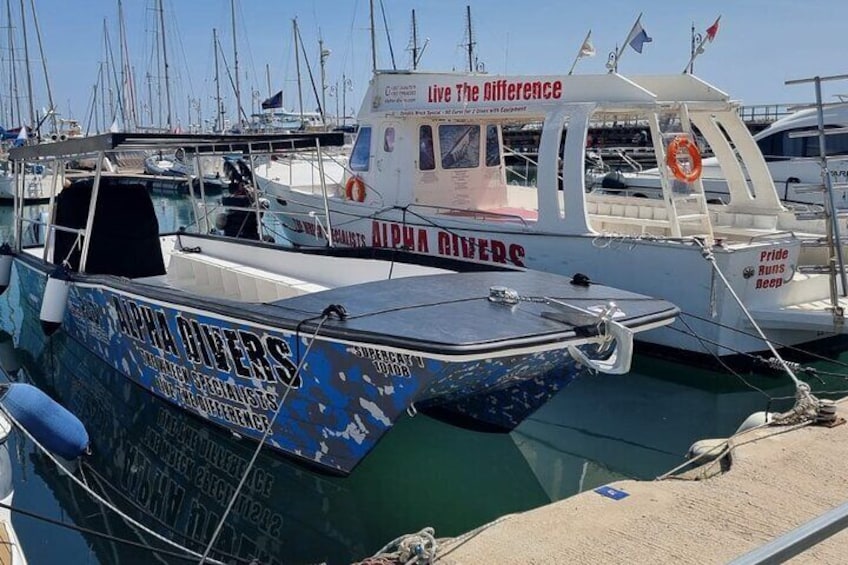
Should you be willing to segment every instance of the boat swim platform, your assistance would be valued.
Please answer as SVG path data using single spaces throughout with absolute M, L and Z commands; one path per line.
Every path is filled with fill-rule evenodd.
M 773 426 L 753 430 L 735 438 L 730 469 L 719 473 L 703 480 L 619 481 L 607 485 L 629 495 L 617 501 L 591 490 L 524 513 L 508 515 L 463 536 L 440 541 L 437 562 L 450 565 L 570 563 L 687 564 L 728 563 L 805 524 L 848 501 L 848 424 L 829 427 L 806 425 L 801 427 Z M 848 562 L 848 530 L 843 530 L 787 561 L 796 564 L 843 564 Z M 848 418 L 848 405 L 845 398 L 837 403 L 838 416 Z

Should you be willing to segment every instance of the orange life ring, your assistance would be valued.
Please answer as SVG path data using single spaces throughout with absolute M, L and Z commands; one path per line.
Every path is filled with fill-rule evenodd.
M 365 202 L 366 194 L 365 184 L 361 178 L 357 176 L 352 176 L 347 181 L 345 187 L 345 195 L 348 200 L 354 200 L 357 202 Z
M 679 135 L 672 140 L 667 147 L 666 162 L 672 173 L 676 179 L 690 183 L 694 182 L 700 177 L 702 170 L 702 160 L 699 149 L 686 135 Z M 681 149 L 685 149 L 688 153 L 691 163 L 691 167 L 688 172 L 684 170 L 678 158 L 678 153 Z

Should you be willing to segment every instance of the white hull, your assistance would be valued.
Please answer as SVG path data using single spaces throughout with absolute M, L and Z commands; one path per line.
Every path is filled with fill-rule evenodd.
M 414 214 L 394 209 L 382 211 L 330 197 L 331 226 L 344 226 L 333 229 L 334 243 L 340 245 L 391 247 L 410 246 L 417 252 L 462 258 L 477 262 L 519 263 L 528 268 L 570 276 L 579 272 L 600 283 L 666 299 L 676 304 L 685 315 L 671 326 L 640 334 L 640 341 L 701 354 L 728 355 L 739 352 L 753 352 L 767 349 L 730 294 L 713 275 L 710 264 L 703 258 L 701 248 L 691 243 L 645 239 L 619 239 L 598 234 L 572 235 L 530 230 L 520 222 L 504 222 L 496 231 L 483 222 L 429 216 L 424 222 Z M 758 310 L 762 317 L 776 307 L 802 303 L 827 294 L 828 278 L 823 275 L 794 275 L 791 285 L 775 282 L 779 277 L 767 275 L 744 277 L 745 268 L 750 266 L 789 273 L 800 255 L 800 240 L 791 237 L 713 250 L 718 264 L 748 308 Z M 777 324 L 770 315 L 768 337 L 778 343 L 792 345 L 808 342 L 839 331 L 828 332 L 823 328 L 821 315 L 816 313 L 814 325 L 798 326 L 789 320 Z M 278 185 L 268 189 L 286 203 L 286 215 L 309 217 L 323 210 L 323 199 Z M 291 219 L 284 221 L 293 243 L 310 246 L 326 245 L 327 241 L 313 223 Z M 761 260 L 762 254 L 786 249 L 786 258 L 778 261 Z

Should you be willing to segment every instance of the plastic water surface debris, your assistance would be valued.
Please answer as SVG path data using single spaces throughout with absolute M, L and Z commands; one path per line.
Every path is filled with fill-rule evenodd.
M 610 498 L 614 500 L 620 500 L 629 496 L 629 493 L 614 488 L 609 486 L 602 486 L 595 489 L 594 488 L 594 492 L 606 497 Z

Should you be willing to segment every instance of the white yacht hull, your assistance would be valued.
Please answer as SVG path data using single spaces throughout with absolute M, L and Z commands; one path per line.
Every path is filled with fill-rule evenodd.
M 685 315 L 670 326 L 638 335 L 640 341 L 694 353 L 725 356 L 768 349 L 704 257 L 700 247 L 690 242 L 644 238 L 618 238 L 595 234 L 569 235 L 531 230 L 528 224 L 506 220 L 499 228 L 474 220 L 420 215 L 399 209 L 376 210 L 366 205 L 330 197 L 331 234 L 335 245 L 350 246 L 403 247 L 425 254 L 454 257 L 475 262 L 511 264 L 570 276 L 580 272 L 597 282 L 663 298 L 676 304 Z M 801 241 L 789 235 L 751 244 L 712 248 L 718 266 L 729 280 L 738 297 L 768 323 L 768 337 L 778 344 L 795 345 L 842 333 L 842 328 L 819 314 L 814 323 L 796 324 L 792 316 L 778 315 L 788 307 L 827 296 L 828 278 L 824 275 L 793 274 L 800 253 Z M 281 185 L 265 186 L 284 202 L 287 219 L 281 221 L 292 243 L 309 246 L 329 244 L 316 223 L 294 219 L 323 211 L 323 199 L 291 190 Z

